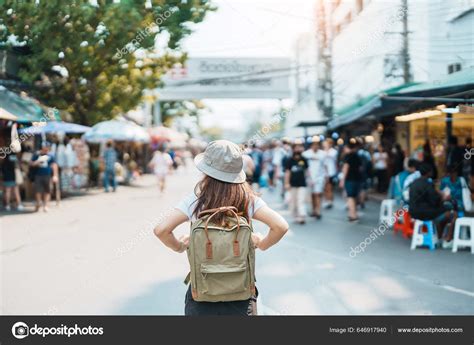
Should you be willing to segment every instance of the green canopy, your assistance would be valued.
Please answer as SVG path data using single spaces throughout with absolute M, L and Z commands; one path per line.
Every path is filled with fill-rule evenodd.
M 0 108 L 9 113 L 17 117 L 17 122 L 22 123 L 26 123 L 55 120 L 60 120 L 58 109 L 43 109 L 39 103 L 28 97 L 17 94 L 0 85 Z
M 408 83 L 387 89 L 385 89 L 380 91 L 362 98 L 359 100 L 345 107 L 338 109 L 336 109 L 334 118 L 328 123 L 328 128 L 331 129 L 350 123 L 359 119 L 363 117 L 371 112 L 375 109 L 382 107 L 382 102 L 381 95 L 390 95 L 395 94 L 401 90 L 414 86 L 417 83 Z
M 449 106 L 454 106 L 461 103 L 471 103 L 474 95 L 474 66 L 458 72 L 450 74 L 433 81 L 421 83 L 414 83 L 404 84 L 397 87 L 386 89 L 374 94 L 369 95 L 341 109 L 336 110 L 334 116 L 328 124 L 328 129 L 334 129 L 338 127 L 346 125 L 370 115 L 374 118 L 380 118 L 386 116 L 390 116 L 412 112 L 442 104 Z

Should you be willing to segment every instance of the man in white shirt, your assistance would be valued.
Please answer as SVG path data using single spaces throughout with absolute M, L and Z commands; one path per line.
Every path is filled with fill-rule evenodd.
M 319 142 L 313 141 L 309 150 L 307 150 L 303 153 L 303 157 L 307 159 L 309 166 L 309 173 L 311 180 L 310 184 L 311 188 L 312 199 L 313 213 L 316 218 L 319 219 L 321 218 L 321 204 L 322 194 L 324 189 L 325 181 L 327 175 L 325 163 L 326 155 L 325 151 L 321 150 L 320 147 Z
M 337 167 L 338 151 L 334 147 L 334 142 L 330 137 L 323 142 L 323 147 L 326 154 L 325 159 L 325 164 L 327 175 L 325 183 L 325 198 L 327 202 L 325 208 L 330 209 L 333 205 L 334 196 L 333 191 L 333 187 L 336 183 L 338 171 Z

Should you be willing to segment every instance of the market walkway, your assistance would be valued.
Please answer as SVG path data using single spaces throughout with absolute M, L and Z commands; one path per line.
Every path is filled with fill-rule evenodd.
M 152 224 L 158 222 L 180 198 L 190 191 L 197 177 L 197 173 L 182 171 L 170 178 L 168 192 L 163 196 L 158 196 L 153 177 L 147 175 L 134 187 L 121 187 L 117 193 L 91 195 L 65 200 L 59 208 L 52 207 L 50 213 L 11 215 L 1 218 L 1 314 L 182 314 L 185 287 L 182 281 L 187 272 L 186 256 L 170 252 L 151 234 Z M 351 258 L 350 250 L 366 238 L 377 225 L 377 203 L 369 204 L 360 224 L 350 225 L 346 222 L 343 204 L 340 200 L 334 209 L 324 214 L 322 221 L 310 220 L 306 226 L 293 225 L 287 237 L 270 251 L 257 254 L 257 276 L 260 293 L 260 312 L 267 314 L 474 314 L 474 257 L 465 251 L 454 254 L 445 250 L 422 250 L 410 251 L 408 241 L 389 232 L 373 241 L 363 253 Z M 263 195 L 269 204 L 288 216 L 276 195 L 267 192 Z M 177 232 L 182 233 L 188 231 L 188 225 L 183 225 Z M 264 232 L 262 226 L 258 223 L 256 231 Z

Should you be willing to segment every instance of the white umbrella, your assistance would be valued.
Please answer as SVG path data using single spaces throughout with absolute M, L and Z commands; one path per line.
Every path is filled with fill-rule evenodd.
M 150 140 L 150 136 L 144 128 L 132 122 L 124 120 L 111 120 L 98 123 L 91 128 L 91 130 L 84 134 L 83 138 L 88 142 L 95 143 L 103 142 L 108 140 L 121 141 L 142 142 L 147 144 Z

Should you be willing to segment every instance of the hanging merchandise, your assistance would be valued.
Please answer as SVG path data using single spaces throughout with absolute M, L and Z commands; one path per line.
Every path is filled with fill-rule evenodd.
M 17 125 L 15 122 L 12 126 L 11 131 L 11 142 L 10 146 L 13 153 L 17 153 L 21 152 L 21 142 L 20 142 L 18 133 L 17 129 Z

